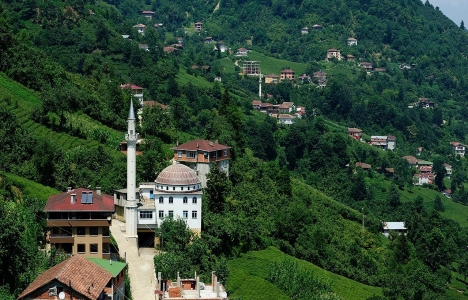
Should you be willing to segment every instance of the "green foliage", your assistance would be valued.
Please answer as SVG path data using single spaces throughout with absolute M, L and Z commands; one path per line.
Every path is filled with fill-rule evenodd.
M 438 195 L 437 195 L 434 201 L 434 209 L 441 212 L 445 211 L 445 207 L 443 205 L 441 197 Z

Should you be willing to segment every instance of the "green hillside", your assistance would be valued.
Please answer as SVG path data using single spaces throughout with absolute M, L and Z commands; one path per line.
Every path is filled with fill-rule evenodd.
M 299 267 L 312 271 L 315 276 L 326 282 L 330 283 L 331 290 L 344 299 L 354 300 L 363 299 L 367 299 L 373 296 L 382 296 L 382 289 L 365 285 L 327 271 L 308 262 L 303 260 L 299 260 L 286 254 L 273 247 L 271 247 L 265 250 L 250 252 L 243 255 L 239 258 L 229 261 L 230 272 L 231 274 L 226 283 L 230 299 L 290 299 L 280 290 L 266 280 L 270 264 L 275 263 L 279 263 L 287 259 L 291 259 L 298 262 Z
M 4 178 L 11 183 L 11 185 L 15 187 L 21 191 L 22 197 L 26 198 L 30 197 L 31 198 L 36 198 L 41 199 L 45 203 L 50 196 L 60 193 L 59 191 L 53 188 L 42 185 L 30 180 L 21 177 L 13 174 L 5 173 L 0 173 L 0 184 L 4 187 Z

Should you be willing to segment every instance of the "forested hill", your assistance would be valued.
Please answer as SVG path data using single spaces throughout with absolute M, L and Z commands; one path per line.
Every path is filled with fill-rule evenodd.
M 125 186 L 125 156 L 117 149 L 124 133 L 131 95 L 120 84 L 131 83 L 144 88 L 144 100 L 154 100 L 141 111 L 142 154 L 137 157 L 137 181 L 153 181 L 172 156 L 171 146 L 197 138 L 211 139 L 230 146 L 233 154 L 229 178 L 214 168 L 203 198 L 203 234 L 199 239 L 183 232 L 184 240 L 164 235 L 168 255 L 160 255 L 157 261 L 190 277 L 193 272 L 208 277 L 214 269 L 220 278 L 228 276 L 227 265 L 234 266 L 230 293 L 238 291 L 238 299 L 253 298 L 232 287 L 245 282 L 248 276 L 260 278 L 267 288 L 286 289 L 264 269 L 258 272 L 241 265 L 246 259 L 230 260 L 247 252 L 275 247 L 283 252 L 363 284 L 371 285 L 375 299 L 441 299 L 466 297 L 454 290 L 467 290 L 468 261 L 467 248 L 468 162 L 453 152 L 450 141 L 468 144 L 468 33 L 427 2 L 416 0 L 329 0 L 188 1 L 146 0 L 27 0 L 5 0 L 0 3 L 0 221 L 0 229 L 12 227 L 0 237 L 1 298 L 12 299 L 44 268 L 55 263 L 37 255 L 37 248 L 44 244 L 44 216 L 38 213 L 44 201 L 34 193 L 20 193 L 31 184 L 25 178 L 59 190 L 72 187 L 101 186 L 106 194 Z M 240 47 L 248 48 L 247 60 L 259 60 L 262 70 L 278 74 L 287 67 L 311 75 L 319 69 L 327 73 L 326 87 L 318 88 L 317 82 L 286 81 L 262 86 L 263 100 L 277 105 L 287 100 L 305 108 L 306 114 L 287 127 L 272 116 L 253 110 L 252 99 L 258 99 L 258 77 L 242 76 L 240 66 L 243 59 L 235 55 Z M 436 182 L 419 187 L 413 185 L 413 173 L 420 172 L 401 157 L 408 155 L 432 162 Z M 384 151 L 368 145 L 371 135 L 396 135 L 396 151 Z M 409 234 L 383 238 L 381 221 L 405 221 Z M 325 60 L 329 48 L 340 49 L 343 56 L 353 55 L 357 61 Z M 363 143 L 346 136 L 347 126 L 363 129 Z M 434 103 L 434 108 L 425 109 L 417 104 L 422 97 Z M 37 215 L 35 222 L 25 223 L 16 214 Z M 369 62 L 382 72 L 362 70 L 361 62 Z M 15 244 L 10 243 L 22 232 L 32 232 Z M 451 165 L 452 176 L 447 179 L 444 163 Z M 357 39 L 357 46 L 348 46 L 346 42 L 349 37 Z M 151 19 L 142 16 L 142 10 L 154 11 Z M 449 188 L 453 195 L 450 199 L 439 194 Z M 203 22 L 201 33 L 194 30 L 195 22 Z M 333 292 L 327 284 L 320 284 L 325 294 Z M 135 29 L 136 24 L 147 26 L 143 34 Z M 232 50 L 222 53 L 219 41 Z M 303 271 L 298 280 L 314 275 Z M 308 35 L 300 33 L 303 27 L 309 27 Z

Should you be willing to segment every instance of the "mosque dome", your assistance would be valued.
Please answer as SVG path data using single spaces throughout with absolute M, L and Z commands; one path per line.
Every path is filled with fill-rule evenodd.
M 157 184 L 161 184 L 175 186 L 199 185 L 200 181 L 195 171 L 187 166 L 182 164 L 173 164 L 173 165 L 166 167 L 158 176 L 155 181 Z

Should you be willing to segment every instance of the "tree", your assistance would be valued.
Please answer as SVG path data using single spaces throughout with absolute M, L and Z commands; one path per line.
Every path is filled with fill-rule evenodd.
M 398 189 L 395 184 L 392 184 L 390 187 L 389 192 L 387 198 L 388 204 L 393 208 L 395 208 L 399 206 L 400 204 L 400 197 Z
M 207 177 L 207 186 L 204 190 L 204 199 L 203 203 L 207 205 L 208 210 L 213 213 L 222 213 L 224 210 L 224 205 L 226 197 L 230 190 L 230 182 L 226 175 L 226 173 L 222 171 L 214 164 L 213 164 Z
M 463 30 L 465 30 L 464 21 L 462 20 L 460 24 L 460 28 Z
M 440 191 L 442 191 L 444 188 L 443 181 L 446 175 L 446 170 L 442 158 L 438 157 L 438 158 L 434 160 L 433 169 L 434 174 L 435 172 L 435 183 L 439 190 Z
M 445 211 L 445 207 L 444 207 L 440 196 L 438 195 L 437 195 L 434 201 L 434 209 L 440 212 L 441 212 Z

